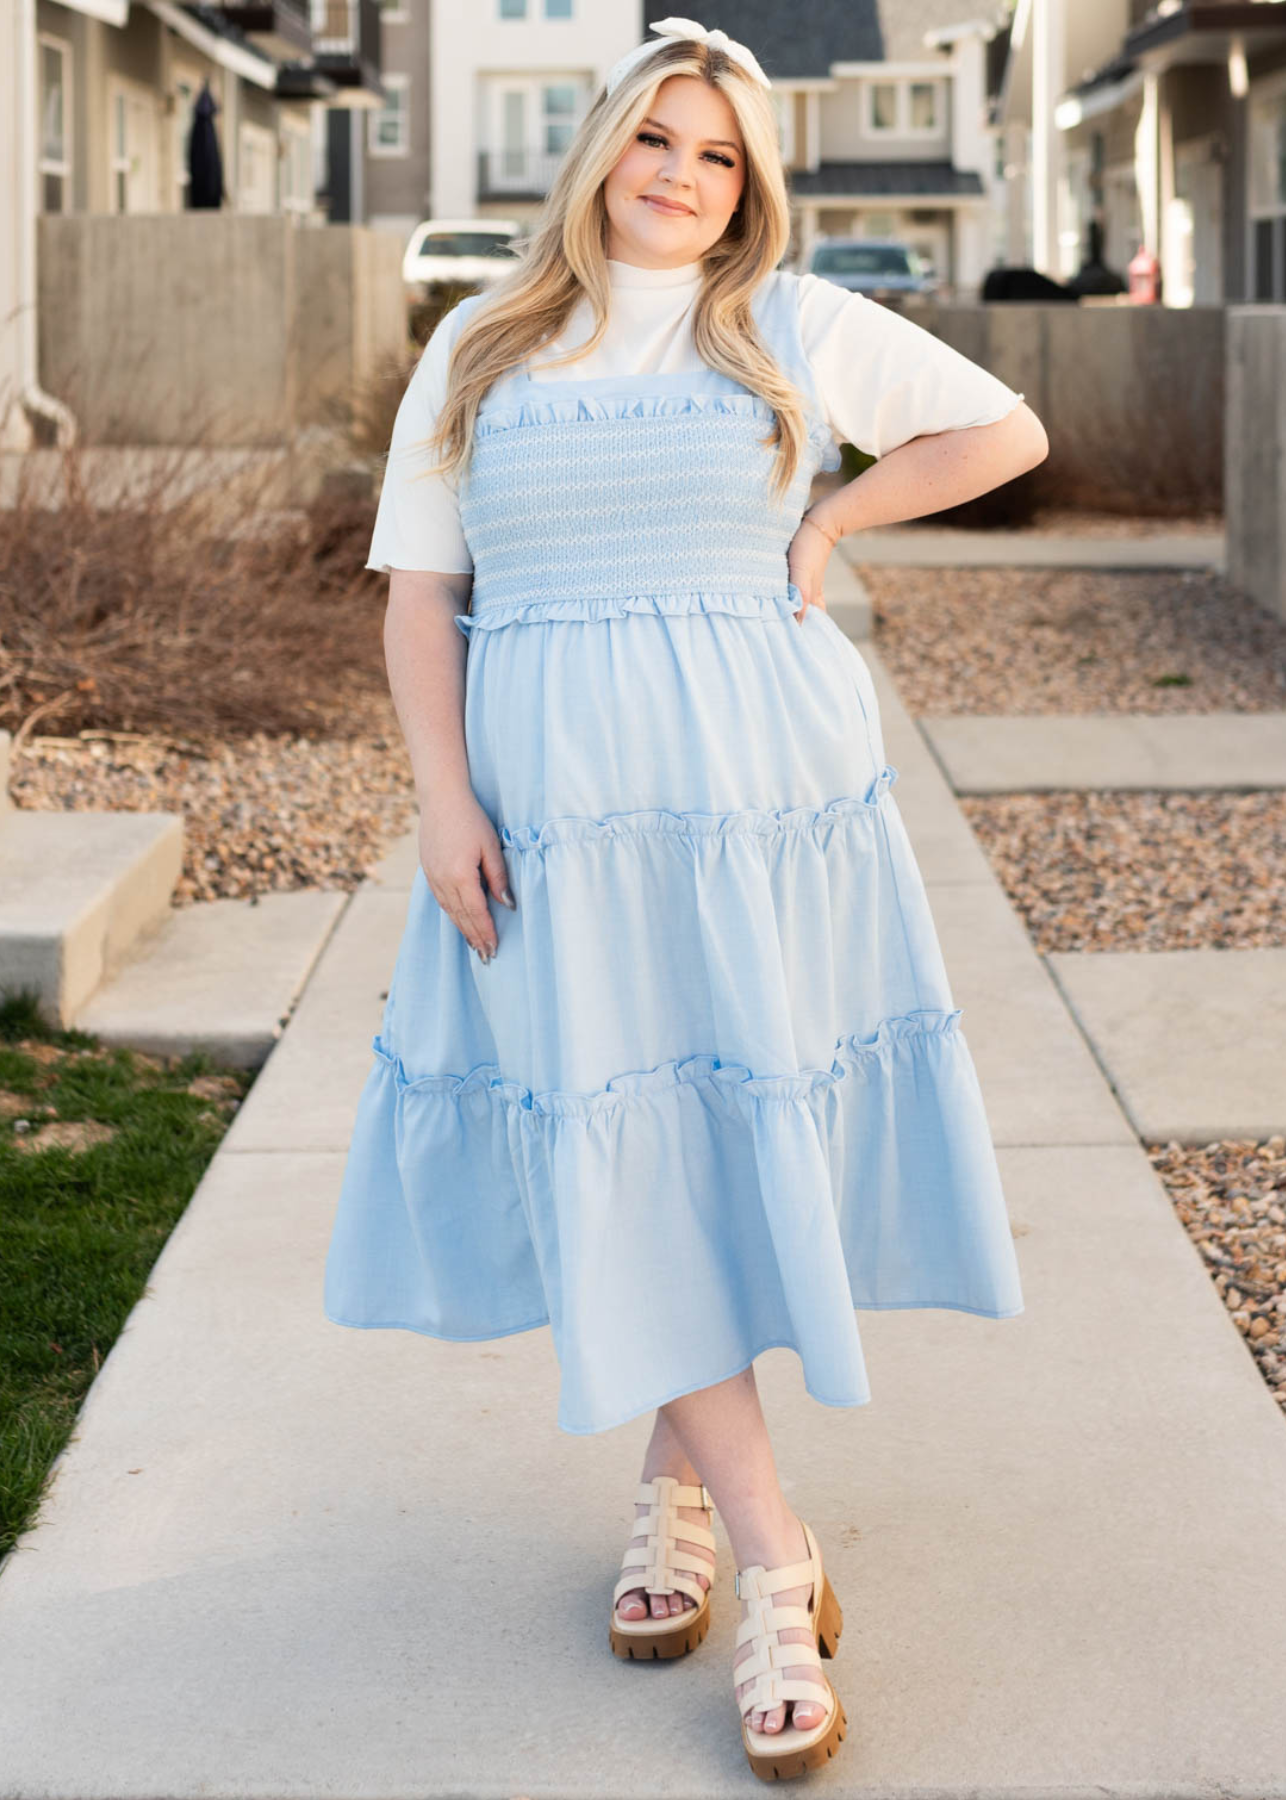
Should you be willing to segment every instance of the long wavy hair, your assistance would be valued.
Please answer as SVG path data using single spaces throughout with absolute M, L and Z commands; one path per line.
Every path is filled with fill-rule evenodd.
M 784 255 L 789 241 L 789 204 L 771 95 L 719 49 L 688 40 L 668 42 L 628 73 L 610 95 L 601 89 L 575 135 L 515 267 L 488 290 L 452 345 L 445 402 L 423 447 L 446 452 L 427 474 L 459 473 L 469 461 L 477 409 L 486 393 L 507 371 L 560 335 L 582 293 L 590 299 L 596 325 L 586 343 L 547 364 L 558 368 L 593 351 L 609 322 L 610 280 L 607 264 L 608 218 L 602 185 L 651 111 L 660 84 L 676 74 L 698 77 L 724 94 L 739 123 L 747 164 L 742 199 L 723 236 L 705 253 L 692 327 L 694 347 L 705 364 L 732 377 L 772 407 L 777 423 L 763 445 L 776 448 L 775 491 L 779 497 L 791 484 L 808 436 L 802 397 L 761 340 L 751 309 L 752 295 Z

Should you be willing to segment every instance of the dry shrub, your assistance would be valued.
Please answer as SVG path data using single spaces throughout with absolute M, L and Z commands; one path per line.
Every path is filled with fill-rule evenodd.
M 283 505 L 283 452 L 177 448 L 97 449 L 75 445 L 23 458 L 12 503 L 0 511 L 0 725 L 14 732 L 85 730 L 355 734 L 363 729 L 369 698 L 388 693 L 381 640 L 386 578 L 365 569 L 379 476 L 373 458 L 333 473 L 307 505 Z M 400 394 L 406 368 L 388 382 Z

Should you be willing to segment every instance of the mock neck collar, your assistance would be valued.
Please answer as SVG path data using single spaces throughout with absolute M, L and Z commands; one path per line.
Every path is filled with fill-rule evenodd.
M 612 288 L 664 288 L 697 285 L 701 278 L 702 263 L 698 260 L 672 267 L 654 268 L 641 266 L 617 259 L 608 258 L 606 263 Z

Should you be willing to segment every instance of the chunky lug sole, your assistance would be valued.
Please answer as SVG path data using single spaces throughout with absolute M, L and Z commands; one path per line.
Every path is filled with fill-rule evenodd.
M 709 1596 L 707 1592 L 705 1603 L 664 1620 L 619 1621 L 614 1614 L 610 1629 L 611 1647 L 616 1656 L 623 1659 L 647 1660 L 676 1658 L 696 1649 L 707 1635 L 710 1622 Z M 636 1633 L 627 1628 L 633 1624 L 653 1627 L 649 1633 Z
M 635 1499 L 649 1507 L 647 1515 L 636 1519 L 631 1537 L 646 1536 L 647 1544 L 627 1548 L 613 1596 L 608 1636 L 613 1653 L 621 1659 L 654 1660 L 677 1658 L 697 1648 L 708 1633 L 710 1622 L 710 1590 L 701 1587 L 695 1576 L 702 1572 L 713 1582 L 714 1562 L 676 1548 L 678 1539 L 716 1549 L 711 1528 L 679 1519 L 678 1506 L 712 1508 L 711 1498 L 703 1485 L 680 1484 L 674 1477 L 662 1476 L 638 1486 Z M 686 1593 L 697 1604 L 662 1619 L 621 1620 L 615 1608 L 624 1593 L 640 1589 L 650 1593 Z
M 751 1768 L 759 1778 L 768 1781 L 798 1777 L 831 1761 L 847 1733 L 847 1718 L 842 1703 L 827 1675 L 824 1690 L 815 1681 L 779 1680 L 774 1673 L 779 1666 L 805 1665 L 834 1657 L 843 1627 L 842 1610 L 824 1569 L 815 1537 L 806 1523 L 801 1521 L 810 1553 L 809 1560 L 767 1571 L 760 1566 L 737 1573 L 737 1594 L 764 1602 L 780 1590 L 813 1584 L 810 1607 L 760 1607 L 761 1622 L 752 1614 L 738 1627 L 737 1648 L 749 1638 L 757 1645 L 751 1656 L 734 1668 L 734 1688 L 746 1680 L 746 1665 L 755 1665 L 767 1678 L 770 1687 L 741 1702 L 743 1742 Z M 827 1700 L 829 1711 L 821 1723 L 806 1733 L 787 1721 L 777 1733 L 753 1731 L 747 1722 L 750 1712 L 778 1704 L 787 1699 Z M 780 1643 L 776 1632 L 793 1626 L 815 1631 L 814 1644 Z

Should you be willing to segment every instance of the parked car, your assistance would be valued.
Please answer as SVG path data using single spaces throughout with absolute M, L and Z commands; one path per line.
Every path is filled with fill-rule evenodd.
M 816 242 L 801 266 L 800 273 L 813 273 L 849 290 L 872 298 L 933 292 L 937 285 L 936 276 L 913 249 L 897 240 L 886 240 L 830 237 Z
M 416 226 L 409 239 L 403 261 L 403 279 L 409 286 L 418 287 L 425 298 L 436 284 L 450 283 L 484 287 L 499 279 L 516 254 L 515 245 L 522 228 L 520 221 L 509 219 L 427 219 Z
M 1047 301 L 1076 303 L 1080 294 L 1074 286 L 1059 282 L 1032 267 L 999 265 L 988 271 L 981 288 L 981 299 L 985 302 L 1018 302 Z

